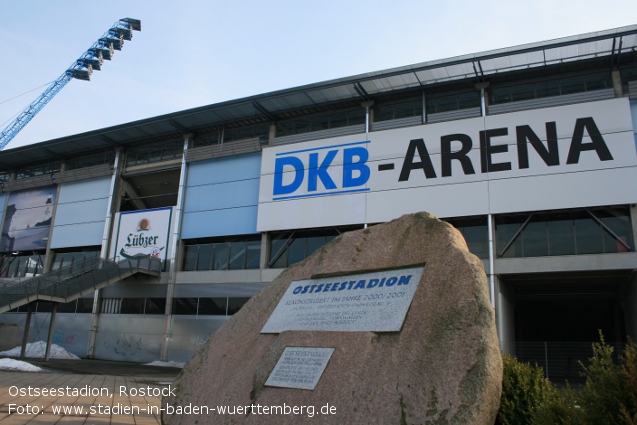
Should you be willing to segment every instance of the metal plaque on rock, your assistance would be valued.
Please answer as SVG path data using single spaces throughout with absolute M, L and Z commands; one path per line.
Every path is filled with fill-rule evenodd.
M 296 281 L 292 282 L 262 329 L 260 333 L 277 333 L 289 330 L 339 331 L 361 331 L 388 332 L 400 330 L 424 270 L 423 266 L 389 270 L 353 275 Z
M 331 348 L 307 347 L 286 347 L 265 384 L 267 386 L 271 386 L 302 389 L 314 390 L 335 349 Z

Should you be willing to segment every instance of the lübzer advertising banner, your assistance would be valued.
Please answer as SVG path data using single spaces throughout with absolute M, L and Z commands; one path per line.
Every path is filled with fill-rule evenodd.
M 142 257 L 148 257 L 159 258 L 165 263 L 167 254 L 168 240 L 170 228 L 172 208 L 170 207 L 155 209 L 120 213 L 116 234 L 117 236 L 114 254 L 114 259 L 117 261 L 124 259 L 136 259 Z

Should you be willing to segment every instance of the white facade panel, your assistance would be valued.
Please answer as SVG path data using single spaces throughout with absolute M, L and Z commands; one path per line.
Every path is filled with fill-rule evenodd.
M 67 183 L 61 185 L 59 199 L 54 220 L 54 225 L 51 243 L 51 249 L 100 245 L 102 241 L 107 210 L 111 177 L 93 179 Z
M 76 247 L 93 246 L 100 245 L 102 241 L 104 229 L 104 222 L 82 223 L 76 223 L 71 225 L 59 226 L 54 226 L 52 238 L 51 248 L 55 249 Z
M 502 213 L 531 211 L 586 207 L 600 205 L 613 205 L 637 203 L 637 192 L 626 189 L 630 186 L 629 182 L 637 181 L 637 167 L 629 167 L 616 169 L 576 173 L 568 173 L 557 175 L 550 175 L 521 178 L 503 179 L 490 182 L 490 211 L 495 214 Z
M 258 231 L 380 222 L 411 212 L 426 210 L 443 217 L 571 207 L 628 203 L 635 202 L 635 196 L 621 189 L 624 176 L 637 166 L 631 108 L 626 98 L 593 102 L 375 132 L 369 134 L 369 139 L 363 134 L 268 148 L 264 149 L 259 196 Z M 559 189 L 563 186 L 570 189 L 567 196 Z M 600 190 L 585 190 L 586 185 Z
M 267 228 L 276 229 L 291 229 L 316 227 L 317 222 L 323 226 L 333 226 L 365 223 L 366 209 L 365 205 L 366 199 L 365 194 L 353 194 L 299 199 L 292 202 L 272 202 L 260 204 L 258 214 L 257 229 Z
M 469 216 L 483 214 L 488 207 L 488 182 L 476 182 L 460 184 L 409 188 L 384 192 L 374 192 L 367 195 L 367 223 L 376 223 L 388 221 L 399 217 L 405 214 L 426 211 L 440 217 Z

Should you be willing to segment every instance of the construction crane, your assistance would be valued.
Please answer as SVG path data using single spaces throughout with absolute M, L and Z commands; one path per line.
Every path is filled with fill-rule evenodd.
M 141 21 L 129 18 L 123 18 L 118 21 L 58 78 L 47 87 L 42 94 L 20 113 L 0 134 L 0 152 L 63 87 L 73 78 L 88 81 L 93 70 L 100 70 L 104 60 L 111 60 L 115 50 L 121 50 L 125 40 L 130 41 L 133 36 L 133 31 L 141 31 Z

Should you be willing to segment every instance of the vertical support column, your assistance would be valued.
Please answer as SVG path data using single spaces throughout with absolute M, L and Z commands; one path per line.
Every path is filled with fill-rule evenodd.
M 369 133 L 371 129 L 372 120 L 370 114 L 370 107 L 374 105 L 374 101 L 365 101 L 360 104 L 365 108 L 365 136 L 368 141 L 369 139 Z M 361 220 L 364 224 L 364 228 L 368 228 L 367 222 L 366 213 L 363 214 L 365 215 Z
M 271 145 L 276 136 L 276 124 L 274 123 L 272 123 L 269 128 L 268 140 L 268 144 L 266 145 Z
M 422 92 L 422 124 L 426 124 L 427 122 L 426 102 L 426 95 L 424 89 Z
M 637 246 L 637 205 L 634 204 L 629 206 L 630 214 L 631 226 L 633 243 L 633 247 L 637 252 L 637 248 L 634 247 Z
M 488 97 L 486 92 L 486 88 L 488 88 L 489 84 L 489 82 L 483 82 L 481 83 L 475 84 L 476 89 L 480 90 L 480 98 L 481 112 L 481 116 L 484 117 L 488 115 Z
M 57 310 L 58 306 L 58 303 L 54 303 L 52 309 L 50 322 L 47 340 L 46 350 L 45 357 L 45 362 L 48 362 L 50 357 L 50 349 L 52 341 L 53 336 L 53 332 L 56 315 Z
M 269 233 L 261 233 L 261 245 L 260 268 L 261 270 L 266 269 L 268 265 L 270 256 L 270 237 Z
M 52 239 L 54 229 L 54 225 L 60 196 L 61 188 L 61 184 L 56 182 L 56 173 L 51 175 L 52 182 L 57 184 L 56 190 L 56 194 L 55 199 L 53 203 L 51 215 L 51 225 L 49 230 L 49 234 L 46 247 L 45 256 L 43 267 L 43 273 L 49 272 L 52 264 L 51 251 L 50 247 Z M 60 174 L 64 172 L 66 168 L 66 164 L 62 163 Z
M 181 165 L 180 180 L 174 217 L 172 238 L 168 257 L 170 262 L 166 298 L 164 329 L 160 356 L 160 360 L 166 361 L 168 354 L 168 347 L 172 333 L 172 301 L 174 296 L 176 280 L 176 276 L 178 269 L 178 265 L 177 261 L 179 248 L 179 244 L 181 237 L 181 229 L 183 218 L 183 213 L 187 175 L 187 155 L 190 141 L 193 135 L 190 133 L 183 136 L 184 141 Z
M 100 257 L 101 260 L 105 260 L 109 256 L 110 242 L 110 237 L 113 225 L 113 215 L 116 208 L 114 204 L 115 194 L 118 179 L 121 172 L 121 151 L 117 150 L 115 156 L 113 167 L 113 173 L 110 186 L 103 235 Z M 100 291 L 98 288 L 94 294 L 87 352 L 87 358 L 94 358 L 96 334 L 98 329 L 99 320 L 100 298 Z
M 361 106 L 365 108 L 366 113 L 365 114 L 366 119 L 365 120 L 365 128 L 366 138 L 369 138 L 369 133 L 371 129 L 372 119 L 371 121 L 370 111 L 370 107 L 374 105 L 374 101 L 366 101 L 361 103 Z
M 489 269 L 488 273 L 489 291 L 491 304 L 494 309 L 496 308 L 495 301 L 495 272 L 494 268 L 495 246 L 495 231 L 494 218 L 492 214 L 488 214 L 487 219 L 488 219 L 488 223 L 489 263 Z
M 614 69 L 611 74 L 613 87 L 615 92 L 615 97 L 619 97 L 618 98 L 623 96 L 622 83 L 620 71 L 618 69 Z
M 26 349 L 30 327 L 30 323 L 33 311 L 32 303 L 28 304 L 27 314 L 24 331 L 23 332 L 22 344 L 21 349 L 20 359 L 24 359 L 26 354 Z

